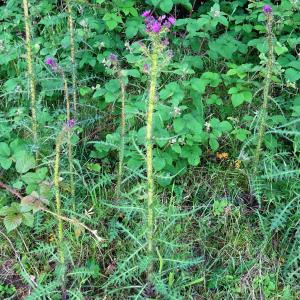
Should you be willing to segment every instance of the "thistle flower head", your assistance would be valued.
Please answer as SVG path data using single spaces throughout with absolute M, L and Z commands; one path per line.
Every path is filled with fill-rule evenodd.
M 151 11 L 149 10 L 145 11 L 141 14 L 141 16 L 146 18 L 147 17 L 151 16 Z
M 111 63 L 116 63 L 118 60 L 117 55 L 116 55 L 112 53 L 111 53 L 108 58 Z
M 57 71 L 58 67 L 58 65 L 56 61 L 53 57 L 47 57 L 45 60 L 46 65 L 48 65 L 53 71 Z
M 153 33 L 159 33 L 161 31 L 162 27 L 160 22 L 156 21 L 151 25 L 151 29 Z
M 264 5 L 263 10 L 264 13 L 267 14 L 267 15 L 272 13 L 272 7 L 269 5 Z
M 76 122 L 76 120 L 75 119 L 72 119 L 68 120 L 66 125 L 67 125 L 68 128 L 73 128 L 75 126 Z
M 173 16 L 169 16 L 168 20 L 171 25 L 175 25 L 176 21 L 175 17 Z

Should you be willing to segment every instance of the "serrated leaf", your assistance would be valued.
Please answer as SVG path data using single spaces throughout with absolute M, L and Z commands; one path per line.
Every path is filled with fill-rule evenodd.
M 22 215 L 20 214 L 10 214 L 6 216 L 5 216 L 4 220 L 4 224 L 7 231 L 8 232 L 9 232 L 17 228 L 22 222 Z
M 16 153 L 15 157 L 16 161 L 16 169 L 18 173 L 25 173 L 31 169 L 35 167 L 35 160 L 34 156 L 30 153 L 26 151 L 21 151 L 17 153 Z
M 34 218 L 33 214 L 32 214 L 28 212 L 27 213 L 23 213 L 22 216 L 22 220 L 23 224 L 24 224 L 29 227 L 33 227 L 34 219 Z

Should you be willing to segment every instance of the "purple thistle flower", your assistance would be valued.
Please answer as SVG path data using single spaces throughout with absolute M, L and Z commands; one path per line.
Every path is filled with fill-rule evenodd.
M 117 59 L 117 55 L 111 53 L 108 58 L 110 61 L 111 62 L 113 62 L 111 63 L 117 62 L 118 58 Z
M 49 66 L 50 66 L 53 71 L 57 71 L 58 67 L 58 65 L 55 60 L 54 58 L 50 57 L 49 57 L 45 59 L 45 63 Z
M 271 14 L 272 12 L 272 7 L 269 5 L 264 5 L 263 10 L 264 13 L 267 14 Z
M 151 16 L 151 11 L 149 10 L 145 11 L 144 11 L 141 16 L 146 18 Z
M 160 22 L 156 21 L 151 25 L 151 29 L 153 33 L 158 33 L 160 32 L 162 27 Z
M 75 119 L 72 119 L 68 120 L 66 125 L 67 125 L 68 128 L 73 128 L 75 126 L 76 122 L 76 120 Z
M 171 25 L 175 25 L 176 21 L 175 17 L 174 16 L 170 16 L 169 18 L 168 16 L 168 21 Z

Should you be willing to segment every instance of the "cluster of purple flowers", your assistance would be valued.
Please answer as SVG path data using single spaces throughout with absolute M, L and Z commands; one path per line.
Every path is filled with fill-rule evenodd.
M 169 30 L 171 26 L 175 25 L 176 21 L 175 17 L 171 16 L 168 17 L 164 15 L 157 18 L 155 18 L 152 14 L 150 10 L 146 10 L 142 15 L 145 19 L 146 31 L 150 33 L 153 33 L 158 34 L 164 29 L 165 29 Z

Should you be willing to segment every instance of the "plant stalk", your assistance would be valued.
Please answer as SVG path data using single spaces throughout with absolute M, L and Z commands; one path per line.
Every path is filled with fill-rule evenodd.
M 32 128 L 33 138 L 36 145 L 37 143 L 37 127 L 38 129 L 36 110 L 36 95 L 35 78 L 33 69 L 32 50 L 31 44 L 30 23 L 29 10 L 28 6 L 28 2 L 27 0 L 23 0 L 23 8 L 24 12 L 25 28 L 26 42 L 27 64 L 27 68 L 29 84 L 29 93 L 31 101 L 31 110 L 32 124 Z
M 147 205 L 148 209 L 147 214 L 147 234 L 148 244 L 147 248 L 148 254 L 152 259 L 154 252 L 154 227 L 155 223 L 154 216 L 154 189 L 153 166 L 153 114 L 155 106 L 156 96 L 157 83 L 158 71 L 158 55 L 159 41 L 155 40 L 153 42 L 153 50 L 151 56 L 151 65 L 150 82 L 149 95 L 147 117 L 146 140 L 146 149 L 147 171 L 147 187 L 148 191 L 147 200 Z M 153 262 L 151 262 L 148 269 L 148 277 L 150 276 L 153 270 Z
M 64 128 L 59 134 L 56 140 L 55 156 L 54 173 L 54 185 L 55 189 L 56 209 L 56 213 L 57 215 L 61 215 L 61 198 L 60 194 L 59 175 L 60 155 L 61 145 L 62 145 L 65 133 L 65 132 Z M 58 246 L 61 264 L 64 264 L 65 260 L 63 249 L 63 226 L 62 219 L 58 219 Z
M 72 15 L 72 8 L 69 0 L 66 0 L 66 3 L 68 15 L 68 23 L 70 38 L 70 48 L 71 52 L 70 54 L 72 69 L 72 79 L 73 99 L 73 104 L 74 112 L 76 115 L 77 109 L 77 94 L 76 89 L 77 91 L 76 76 L 76 71 L 75 52 L 75 48 L 74 27 L 74 23 Z
M 70 186 L 70 190 L 72 198 L 74 198 L 75 194 L 75 189 L 73 173 L 73 152 L 71 140 L 71 133 L 72 132 L 68 131 L 67 136 L 68 160 L 69 164 L 69 170 Z M 69 91 L 68 87 L 68 83 L 63 71 L 61 71 L 63 80 L 64 82 L 64 89 L 66 104 L 66 109 L 67 121 L 70 121 L 71 117 L 70 106 Z M 74 209 L 76 208 L 74 207 L 73 207 Z
M 123 78 L 122 77 L 121 70 L 119 75 L 120 79 L 121 87 L 121 138 L 120 143 L 119 160 L 118 175 L 117 186 L 116 191 L 117 189 L 117 199 L 120 199 L 121 189 L 123 175 L 124 165 L 123 167 L 124 161 L 124 152 L 125 144 L 126 124 L 125 106 L 126 94 L 126 86 Z
M 260 159 L 261 151 L 265 133 L 267 116 L 268 116 L 268 106 L 271 82 L 272 74 L 273 73 L 274 55 L 272 32 L 272 23 L 273 19 L 270 13 L 267 17 L 267 26 L 266 24 L 267 32 L 267 38 L 269 50 L 268 53 L 267 72 L 264 84 L 263 95 L 263 103 L 261 109 L 259 120 L 259 124 L 258 141 L 256 149 L 255 158 L 254 173 L 256 175 Z

